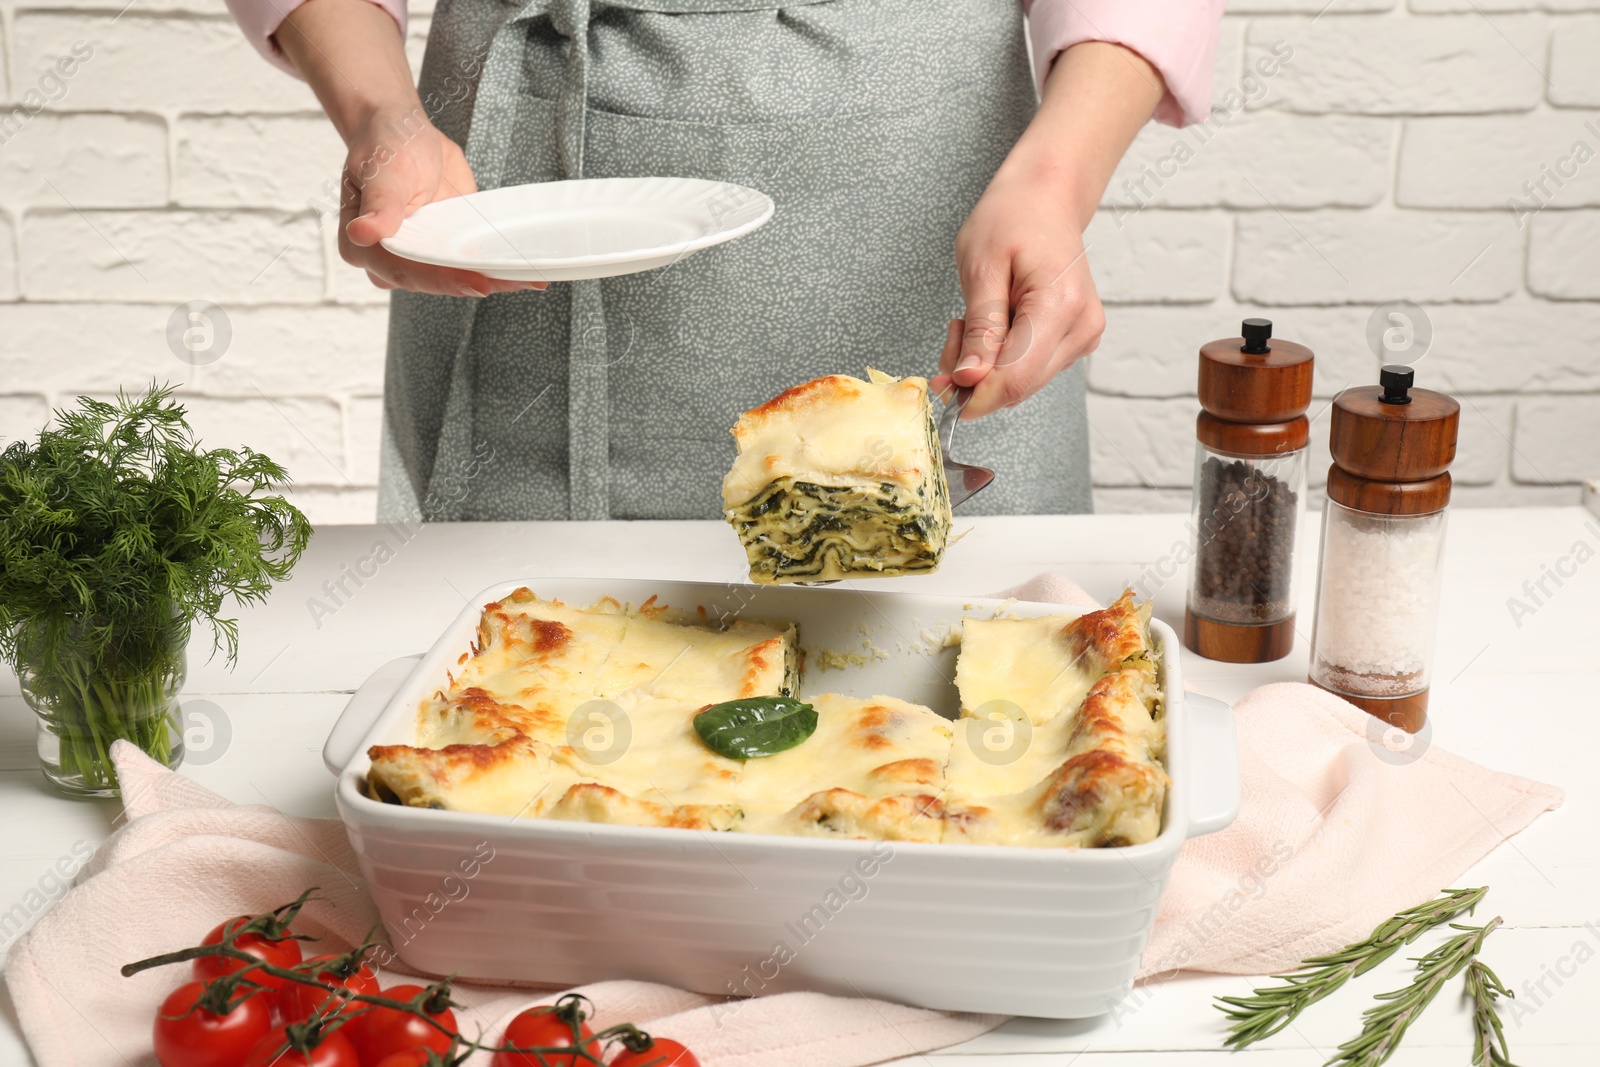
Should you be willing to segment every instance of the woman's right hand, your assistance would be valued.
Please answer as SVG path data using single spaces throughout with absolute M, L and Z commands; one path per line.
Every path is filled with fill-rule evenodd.
M 548 283 L 496 281 L 474 272 L 422 264 L 390 254 L 378 242 L 396 233 L 404 219 L 426 204 L 477 191 L 474 177 L 460 147 L 430 123 L 418 96 L 395 18 L 370 0 L 308 0 L 292 8 L 273 38 L 312 88 L 348 148 L 341 187 L 338 245 L 344 260 L 365 270 L 375 286 L 451 296 L 468 296 L 546 288 Z
M 548 283 L 493 280 L 474 272 L 419 263 L 392 254 L 378 242 L 394 234 L 407 216 L 426 204 L 477 191 L 474 177 L 460 147 L 426 120 L 419 107 L 403 113 L 379 112 L 351 133 L 342 182 L 338 243 L 342 259 L 365 270 L 373 284 L 383 289 L 399 289 L 450 296 L 479 297 L 495 293 L 547 288 Z

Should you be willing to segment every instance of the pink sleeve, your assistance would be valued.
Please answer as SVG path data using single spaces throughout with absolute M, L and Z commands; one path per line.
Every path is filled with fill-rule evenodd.
M 1213 66 L 1225 0 L 1023 0 L 1029 16 L 1036 71 L 1041 88 L 1055 58 L 1064 50 L 1083 41 L 1107 41 L 1135 50 L 1162 74 L 1167 90 L 1154 113 L 1156 120 L 1176 127 L 1202 121 L 1210 116 Z
M 273 37 L 287 16 L 306 0 L 226 0 L 229 10 L 251 44 L 271 63 L 298 77 L 298 73 L 279 47 Z M 371 0 L 395 18 L 403 38 L 407 27 L 406 0 Z

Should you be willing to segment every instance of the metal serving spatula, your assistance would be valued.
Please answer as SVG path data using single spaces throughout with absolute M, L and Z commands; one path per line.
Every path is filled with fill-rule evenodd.
M 972 387 L 958 387 L 952 399 L 947 405 L 938 425 L 938 435 L 952 509 L 956 508 L 990 484 L 997 475 L 993 469 L 956 462 L 951 456 L 953 436 L 961 415 L 973 392 Z

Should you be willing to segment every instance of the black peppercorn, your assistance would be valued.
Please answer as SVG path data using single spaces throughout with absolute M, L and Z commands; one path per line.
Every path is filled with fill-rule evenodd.
M 1269 622 L 1288 617 L 1295 608 L 1290 598 L 1298 498 L 1286 482 L 1241 460 L 1227 461 L 1212 455 L 1203 462 L 1199 482 L 1199 521 L 1193 610 L 1218 621 L 1241 623 Z

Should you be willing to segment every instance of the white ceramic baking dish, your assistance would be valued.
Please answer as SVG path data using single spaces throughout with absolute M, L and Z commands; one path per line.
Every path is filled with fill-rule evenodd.
M 519 819 L 385 805 L 362 795 L 368 745 L 411 742 L 417 702 L 440 685 L 470 643 L 483 605 L 525 584 L 541 596 L 586 605 L 608 595 L 637 605 L 653 595 L 672 607 L 795 621 L 812 664 L 821 649 L 863 654 L 841 670 L 809 670 L 801 691 L 895 695 L 955 715 L 954 649 L 941 640 L 966 612 L 990 613 L 1002 602 L 860 590 L 572 579 L 531 579 L 491 586 L 472 601 L 428 653 L 382 667 L 352 698 L 328 739 L 323 758 L 338 776 L 337 804 L 394 948 L 405 962 L 425 971 L 471 978 L 578 984 L 613 978 L 646 979 L 706 993 L 760 994 L 799 989 L 872 996 L 930 1008 L 1070 1018 L 1102 1014 L 1129 988 L 1156 917 L 1170 869 L 1184 840 L 1228 826 L 1239 804 L 1238 762 L 1231 711 L 1225 704 L 1182 691 L 1179 641 L 1166 624 L 1151 624 L 1162 657 L 1172 786 L 1157 840 L 1128 848 L 1069 850 L 794 838 Z M 1016 602 L 1007 610 L 1023 616 L 1061 613 L 1060 605 Z

